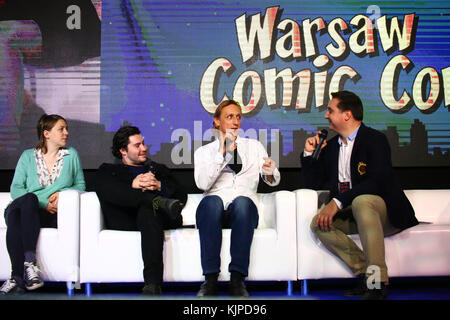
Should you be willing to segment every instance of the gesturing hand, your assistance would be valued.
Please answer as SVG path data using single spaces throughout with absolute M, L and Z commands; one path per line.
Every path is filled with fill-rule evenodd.
M 271 159 L 268 157 L 264 157 L 265 162 L 263 164 L 262 169 L 262 173 L 269 176 L 273 175 L 276 165 L 275 161 Z

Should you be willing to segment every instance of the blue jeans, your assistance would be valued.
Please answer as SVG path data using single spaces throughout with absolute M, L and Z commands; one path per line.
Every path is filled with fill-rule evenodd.
M 201 251 L 201 262 L 203 271 L 203 275 L 220 272 L 220 254 L 222 243 L 222 228 L 231 228 L 231 243 L 230 247 L 231 261 L 229 267 L 229 271 L 237 271 L 247 277 L 248 271 L 251 245 L 253 238 L 254 230 L 258 224 L 258 214 L 257 207 L 250 198 L 241 196 L 233 200 L 228 209 L 225 212 L 223 203 L 220 197 L 216 196 L 207 196 L 202 199 L 196 211 L 196 221 L 199 231 Z

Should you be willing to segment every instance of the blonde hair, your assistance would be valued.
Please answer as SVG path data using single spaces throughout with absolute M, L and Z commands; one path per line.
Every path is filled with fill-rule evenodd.
M 219 119 L 223 108 L 230 105 L 236 105 L 240 110 L 242 114 L 242 108 L 238 101 L 232 100 L 223 100 L 218 106 L 215 111 L 213 119 L 213 128 L 215 129 L 219 129 L 215 124 L 214 119 Z
M 38 143 L 36 147 L 36 149 L 41 149 L 42 153 L 45 154 L 47 153 L 47 144 L 46 139 L 44 135 L 44 130 L 50 131 L 55 125 L 59 120 L 63 120 L 67 125 L 67 121 L 61 116 L 56 114 L 53 114 L 49 115 L 45 114 L 40 117 L 40 118 L 37 125 L 37 133 L 39 142 Z

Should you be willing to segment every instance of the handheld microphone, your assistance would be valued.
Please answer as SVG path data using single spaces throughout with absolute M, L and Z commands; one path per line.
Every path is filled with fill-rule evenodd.
M 149 164 L 149 168 L 147 172 L 148 173 L 153 173 L 155 176 L 155 170 L 154 166 L 150 163 Z M 144 192 L 147 190 L 141 189 L 142 192 Z
M 233 139 L 231 139 L 227 137 L 225 137 L 224 144 L 224 149 L 227 150 L 226 152 L 228 152 L 227 148 L 228 147 L 232 145 L 234 142 L 235 144 L 235 140 Z
M 312 156 L 313 159 L 316 160 L 318 159 L 321 149 L 322 146 L 327 137 L 328 132 L 326 129 L 322 129 L 320 134 L 319 135 L 319 142 L 315 149 L 314 150 Z
M 224 142 L 225 149 L 228 145 L 229 147 L 233 142 L 233 140 L 232 140 L 227 137 L 226 138 Z

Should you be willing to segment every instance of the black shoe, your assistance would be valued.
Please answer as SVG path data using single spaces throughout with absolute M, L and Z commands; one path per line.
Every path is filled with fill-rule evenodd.
M 379 283 L 379 289 L 375 288 L 371 289 L 367 289 L 362 298 L 360 299 L 363 300 L 383 300 L 387 299 L 387 289 L 384 283 Z
M 184 207 L 184 205 L 180 200 L 160 197 L 156 197 L 155 200 L 156 210 L 160 209 L 164 211 L 168 215 L 170 219 L 175 220 L 179 218 Z
M 240 273 L 235 271 L 231 271 L 231 276 L 230 283 L 229 287 L 230 295 L 234 297 L 248 297 L 250 296 L 246 288 L 245 284 L 243 280 L 244 276 Z
M 142 290 L 142 295 L 151 296 L 157 296 L 162 294 L 161 286 L 153 284 L 147 284 L 149 285 L 145 285 Z
M 216 296 L 217 294 L 217 284 L 218 274 L 209 274 L 205 276 L 205 282 L 200 286 L 200 290 L 198 291 L 197 296 L 198 297 Z
M 230 288 L 229 286 L 230 295 L 234 297 L 245 297 L 245 298 L 250 296 L 247 290 L 243 280 L 239 281 L 237 281 L 231 282 L 230 280 Z
M 363 296 L 367 290 L 367 279 L 364 273 L 357 276 L 357 283 L 355 287 L 344 292 L 344 296 L 350 297 L 359 296 Z

